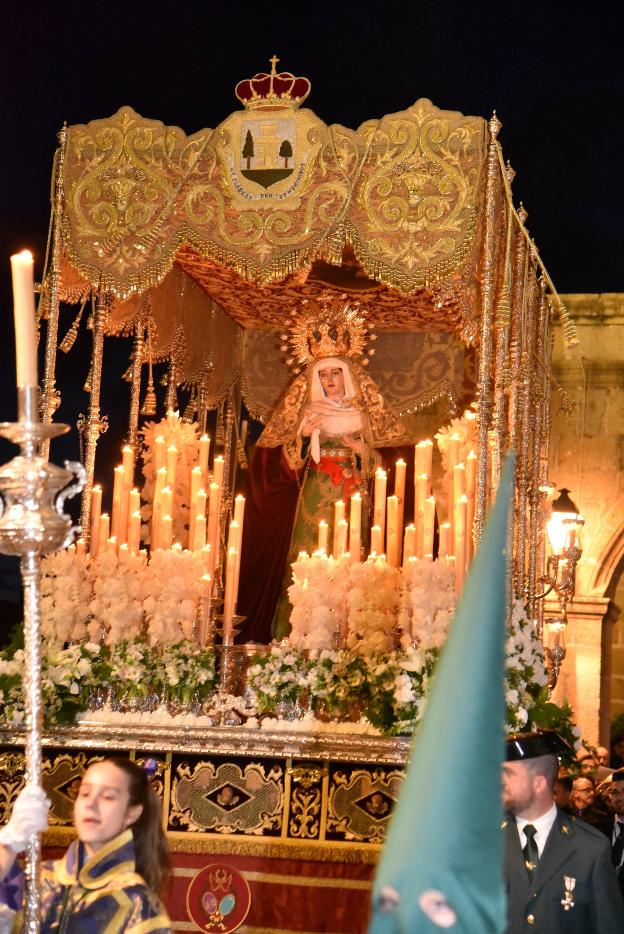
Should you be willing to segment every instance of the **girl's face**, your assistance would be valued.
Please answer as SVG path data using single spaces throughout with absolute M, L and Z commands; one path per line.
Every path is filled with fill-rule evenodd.
M 342 368 L 336 367 L 329 367 L 318 370 L 318 373 L 321 385 L 327 398 L 341 400 L 344 396 L 345 391 L 344 382 L 344 374 Z
M 125 773 L 109 762 L 104 761 L 90 766 L 83 777 L 74 807 L 74 822 L 79 839 L 84 844 L 87 855 L 91 856 L 138 819 L 142 811 L 142 804 L 130 805 L 128 779 Z

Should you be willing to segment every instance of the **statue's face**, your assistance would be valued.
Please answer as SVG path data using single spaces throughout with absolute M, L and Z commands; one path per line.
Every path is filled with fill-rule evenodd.
M 333 400 L 339 400 L 343 398 L 345 393 L 344 380 L 344 374 L 342 368 L 338 367 L 329 367 L 318 370 L 318 373 L 321 384 L 326 396 Z

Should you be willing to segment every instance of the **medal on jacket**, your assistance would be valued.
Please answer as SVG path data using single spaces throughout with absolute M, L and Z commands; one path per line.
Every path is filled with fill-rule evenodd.
M 563 877 L 564 885 L 564 898 L 561 899 L 561 904 L 566 912 L 567 911 L 574 907 L 573 892 L 576 882 L 576 878 L 565 876 Z

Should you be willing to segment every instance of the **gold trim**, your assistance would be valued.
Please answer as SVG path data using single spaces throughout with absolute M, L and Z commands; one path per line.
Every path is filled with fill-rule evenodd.
M 327 877 L 304 877 L 296 875 L 275 873 L 267 873 L 243 870 L 242 873 L 248 881 L 272 884 L 312 887 L 343 888 L 347 889 L 368 890 L 372 888 L 372 881 L 348 879 L 335 879 Z M 173 876 L 179 878 L 194 878 L 201 869 L 190 867 L 174 867 Z
M 382 847 L 377 844 L 355 844 L 338 841 L 330 843 L 320 843 L 312 840 L 304 844 L 299 840 L 282 840 L 278 838 L 251 838 L 232 835 L 186 834 L 175 831 L 167 834 L 170 850 L 174 853 L 202 854 L 240 856 L 261 856 L 272 858 L 376 865 Z

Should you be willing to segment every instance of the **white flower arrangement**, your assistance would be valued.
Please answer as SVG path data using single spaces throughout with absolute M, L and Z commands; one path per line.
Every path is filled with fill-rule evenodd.
M 424 648 L 440 648 L 445 640 L 455 611 L 456 603 L 454 568 L 443 561 L 420 560 L 416 559 L 409 562 L 403 573 L 404 588 L 401 602 L 400 625 L 402 631 L 401 644 L 405 650 L 411 645 L 418 645 Z
M 445 472 L 449 470 L 448 457 L 448 445 L 451 437 L 456 436 L 460 438 L 459 449 L 459 457 L 458 462 L 465 462 L 466 458 L 470 451 L 477 449 L 476 421 L 476 413 L 470 409 L 466 409 L 460 418 L 451 419 L 450 424 L 440 429 L 435 436 L 441 455 L 443 468 Z
M 177 642 L 181 639 L 191 639 L 202 585 L 200 579 L 205 570 L 204 562 L 201 555 L 174 547 L 173 549 L 158 549 L 151 554 L 144 580 L 145 595 L 142 601 L 142 606 L 147 619 L 147 629 L 149 641 L 151 645 Z
M 301 552 L 297 560 L 292 564 L 293 582 L 287 592 L 293 608 L 290 615 L 291 631 L 288 637 L 289 644 L 298 651 L 328 649 L 340 644 L 346 635 L 346 593 L 350 583 L 348 558 L 336 559 L 319 551 L 310 556 L 305 552 Z
M 506 646 L 506 673 L 505 694 L 508 726 L 513 730 L 522 730 L 527 728 L 530 711 L 534 706 L 541 690 L 548 685 L 548 677 L 544 662 L 543 646 L 531 622 L 527 619 L 523 604 L 520 600 L 514 600 L 508 631 Z
M 146 572 L 147 559 L 145 552 L 135 555 L 125 552 L 116 553 L 113 548 L 100 553 L 90 565 L 90 574 L 93 596 L 89 604 L 91 619 L 87 627 L 91 640 L 98 641 L 102 639 L 109 645 L 134 638 L 144 630 L 144 613 L 143 602 L 149 590 Z
M 165 418 L 158 422 L 146 422 L 141 430 L 143 445 L 141 454 L 142 458 L 142 470 L 145 480 L 142 492 L 143 505 L 141 509 L 143 541 L 150 542 L 150 524 L 156 477 L 154 465 L 154 444 L 157 437 L 164 437 L 166 448 L 173 445 L 177 448 L 176 481 L 173 493 L 173 540 L 183 543 L 187 540 L 190 512 L 190 472 L 199 462 L 199 426 L 195 423 L 189 423 L 181 419 L 178 412 L 169 412 Z
M 282 700 L 295 702 L 300 691 L 307 689 L 308 685 L 305 657 L 287 644 L 283 643 L 272 647 L 267 654 L 255 656 L 247 674 L 247 683 L 255 697 L 256 704 L 260 712 L 274 711 Z
M 371 556 L 363 563 L 353 562 L 349 567 L 349 589 L 347 593 L 348 618 L 347 627 L 347 647 L 357 652 L 368 654 L 389 652 L 394 648 L 402 581 L 400 570 L 389 565 L 383 556 Z
M 41 561 L 41 625 L 42 633 L 46 638 L 57 640 L 61 643 L 82 640 L 87 637 L 90 614 L 89 604 L 91 597 L 91 580 L 89 572 L 90 558 L 88 554 L 80 555 L 76 553 L 75 545 L 46 556 Z

